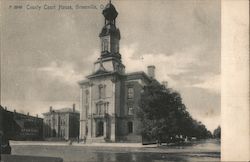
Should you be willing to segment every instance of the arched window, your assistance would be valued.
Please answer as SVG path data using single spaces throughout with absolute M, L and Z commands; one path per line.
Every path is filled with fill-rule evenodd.
M 103 92 L 104 88 L 103 85 L 99 85 L 98 89 L 99 87 L 99 99 L 103 98 L 102 97 Z
M 133 133 L 133 122 L 128 122 L 128 133 Z
M 99 88 L 99 99 L 101 99 L 105 98 L 106 93 L 105 95 L 106 88 L 106 85 L 104 85 L 100 84 L 98 88 Z

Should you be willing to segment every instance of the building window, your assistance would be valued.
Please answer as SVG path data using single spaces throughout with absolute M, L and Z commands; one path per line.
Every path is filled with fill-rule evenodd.
M 102 97 L 103 89 L 103 85 L 99 85 L 99 99 L 103 98 Z
M 133 115 L 133 107 L 128 107 L 128 115 Z
M 133 133 L 133 123 L 132 122 L 128 122 L 128 133 Z
M 106 85 L 104 85 L 103 96 L 104 99 L 106 96 Z
M 65 120 L 63 119 L 61 119 L 61 124 L 62 126 L 65 125 Z
M 97 104 L 96 107 L 97 111 L 96 112 L 99 116 L 101 113 L 101 104 Z
M 105 98 L 106 93 L 105 95 L 106 88 L 106 85 L 99 85 L 99 99 L 101 99 Z
M 88 104 L 89 92 L 87 89 L 85 92 L 85 103 Z
M 104 104 L 104 112 L 107 113 L 108 113 L 109 109 L 108 111 L 109 107 L 109 102 L 108 102 Z
M 134 89 L 131 87 L 129 87 L 128 90 L 128 99 L 133 99 L 134 97 Z
M 109 103 L 108 102 L 102 103 L 104 102 L 100 103 L 97 103 L 96 106 L 96 114 L 99 115 L 105 115 L 103 114 L 108 113 Z
M 90 113 L 89 112 L 89 106 L 87 105 L 85 106 L 86 114 Z

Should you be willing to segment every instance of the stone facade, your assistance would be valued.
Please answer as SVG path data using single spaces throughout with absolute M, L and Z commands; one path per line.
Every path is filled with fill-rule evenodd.
M 105 20 L 104 26 L 99 36 L 101 41 L 101 55 L 94 64 L 94 69 L 92 74 L 86 76 L 86 79 L 79 82 L 80 88 L 80 139 L 87 139 L 87 142 L 115 142 L 119 141 L 134 142 L 141 142 L 142 139 L 141 134 L 141 124 L 135 113 L 140 109 L 139 104 L 141 94 L 143 87 L 151 82 L 154 77 L 155 66 L 149 66 L 148 69 L 150 75 L 148 75 L 143 72 L 125 73 L 125 67 L 122 63 L 121 59 L 121 55 L 119 52 L 120 31 L 116 26 L 115 20 L 118 14 L 115 8 L 110 1 L 103 11 L 103 13 Z
M 47 140 L 49 138 L 65 140 L 73 139 L 77 139 L 79 135 L 79 122 L 80 114 L 79 112 L 75 110 L 75 106 L 73 104 L 73 108 L 65 108 L 57 110 L 53 110 L 51 106 L 50 109 L 50 111 L 46 113 L 42 114 L 44 115 L 44 136 Z

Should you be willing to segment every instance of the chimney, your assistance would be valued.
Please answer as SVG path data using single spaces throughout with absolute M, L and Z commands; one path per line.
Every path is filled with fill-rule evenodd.
M 168 87 L 168 82 L 166 81 L 162 81 L 162 85 L 166 88 Z
M 36 114 L 37 119 L 38 118 L 38 114 Z
M 51 113 L 52 111 L 52 107 L 51 105 L 49 110 L 50 110 Z
M 73 112 L 75 112 L 75 104 L 73 104 Z
M 16 110 L 14 108 L 14 113 L 16 113 Z
M 27 116 L 29 116 L 29 112 L 28 111 Z
M 155 66 L 153 65 L 151 65 L 147 67 L 148 72 L 148 76 L 153 79 L 155 78 Z

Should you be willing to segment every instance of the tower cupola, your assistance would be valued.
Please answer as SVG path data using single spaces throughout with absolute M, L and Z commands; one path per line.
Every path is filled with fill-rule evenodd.
M 118 59 L 121 59 L 121 56 L 119 52 L 119 48 L 120 32 L 118 28 L 116 26 L 116 18 L 118 15 L 118 13 L 113 5 L 110 0 L 109 2 L 105 7 L 102 12 L 104 19 L 105 22 L 100 34 L 99 35 L 99 36 L 101 40 L 101 57 L 103 58 L 110 57 L 114 57 Z
M 115 8 L 113 4 L 110 2 L 106 5 L 106 6 L 102 13 L 104 15 L 105 19 L 111 22 L 116 19 L 116 18 L 118 14 L 118 13 Z
M 118 13 L 116 9 L 110 0 L 109 2 L 105 7 L 102 12 L 102 13 L 104 17 L 104 25 L 99 35 L 100 39 L 101 50 L 101 54 L 100 56 L 95 63 L 94 67 L 94 71 L 95 73 L 106 72 L 117 72 L 120 74 L 124 74 L 125 72 L 125 66 L 122 64 L 121 55 L 119 51 L 119 43 L 121 38 L 119 29 L 117 28 L 116 23 L 116 19 L 118 15 Z

